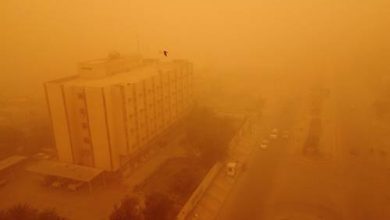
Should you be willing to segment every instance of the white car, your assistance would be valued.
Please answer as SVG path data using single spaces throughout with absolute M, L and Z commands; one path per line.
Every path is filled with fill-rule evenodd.
M 264 150 L 264 149 L 268 148 L 269 141 L 267 140 L 263 140 L 260 144 L 260 148 Z
M 238 162 L 229 162 L 229 164 L 228 162 L 226 166 L 227 170 L 227 175 L 231 177 L 234 177 L 236 175 L 237 163 Z
M 74 182 L 67 185 L 67 186 L 69 190 L 73 191 L 77 191 L 83 186 L 84 182 Z
M 272 129 L 270 136 L 271 139 L 277 139 L 278 137 L 278 133 L 279 133 L 278 129 L 274 128 L 275 129 Z

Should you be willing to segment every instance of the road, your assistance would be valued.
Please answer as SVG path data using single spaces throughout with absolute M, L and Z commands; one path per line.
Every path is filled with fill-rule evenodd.
M 326 99 L 321 116 L 323 123 L 318 155 L 306 155 L 302 153 L 310 118 L 304 108 L 287 115 L 285 110 L 267 116 L 273 124 L 281 129 L 289 129 L 292 133 L 289 141 L 280 140 L 270 144 L 268 150 L 256 150 L 248 164 L 248 170 L 241 175 L 220 212 L 219 219 L 228 220 L 251 220 L 261 219 L 290 220 L 297 219 L 304 220 L 325 219 L 336 220 L 340 219 L 353 220 L 383 220 L 390 219 L 389 173 L 387 155 L 377 152 L 374 139 L 375 129 L 371 119 L 370 106 L 371 100 L 369 95 L 357 96 L 358 92 L 365 93 L 361 85 L 353 82 L 344 83 L 334 82 L 330 85 L 331 95 Z M 260 136 L 267 136 L 267 128 Z M 287 120 L 292 118 L 297 120 Z

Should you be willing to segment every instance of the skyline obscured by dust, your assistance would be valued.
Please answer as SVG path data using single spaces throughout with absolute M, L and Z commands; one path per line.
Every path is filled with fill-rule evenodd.
M 28 94 L 40 92 L 42 82 L 55 78 L 75 74 L 77 62 L 106 56 L 110 51 L 117 51 L 127 54 L 140 52 L 145 57 L 158 57 L 161 50 L 168 49 L 173 58 L 185 58 L 193 61 L 198 69 L 214 71 L 241 71 L 259 73 L 265 72 L 280 72 L 284 74 L 326 74 L 333 73 L 342 74 L 379 73 L 390 70 L 386 63 L 389 56 L 389 34 L 386 30 L 390 23 L 388 12 L 390 6 L 387 1 L 290 1 L 244 1 L 239 3 L 232 1 L 194 1 L 186 2 L 169 0 L 165 1 L 70 1 L 64 2 L 45 0 L 34 2 L 5 0 L 0 3 L 1 17 L 0 25 L 1 37 L 0 51 L 2 75 L 1 79 L 2 89 L 7 94 Z
M 0 8 L 0 219 L 26 212 L 35 215 L 45 214 L 45 209 L 55 209 L 52 214 L 70 219 L 180 219 L 273 219 L 390 220 L 388 185 L 390 113 L 390 0 L 364 0 L 246 0 L 184 1 L 116 0 L 112 1 L 74 0 L 63 1 L 49 0 L 1 0 Z

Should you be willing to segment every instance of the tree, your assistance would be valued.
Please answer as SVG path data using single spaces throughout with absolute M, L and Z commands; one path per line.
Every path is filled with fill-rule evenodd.
M 46 210 L 40 211 L 34 208 L 33 208 L 26 204 L 18 204 L 6 210 L 4 210 L 0 212 L 0 219 L 5 220 L 64 220 L 66 219 L 60 216 L 53 210 Z
M 167 196 L 167 195 L 160 193 L 154 193 L 147 195 L 147 196 L 145 200 L 145 208 L 144 212 L 145 220 L 169 220 L 174 219 L 174 201 Z
M 42 220 L 64 220 L 66 219 L 59 216 L 58 215 L 55 211 L 55 210 L 50 209 L 52 210 L 45 210 L 39 213 L 39 218 L 37 219 Z
M 9 126 L 5 126 L 3 125 L 1 126 L 0 127 L 0 157 L 2 156 L 6 156 L 13 153 L 18 146 L 22 145 L 23 141 L 25 140 L 25 136 L 23 132 L 15 128 Z
M 141 207 L 139 199 L 136 197 L 132 197 L 126 196 L 121 202 L 121 206 L 115 206 L 113 211 L 110 216 L 110 220 L 143 220 L 144 218 Z
M 199 150 L 201 157 L 203 161 L 207 166 L 213 164 L 215 161 L 223 159 L 227 153 L 227 147 L 235 131 L 232 121 L 225 117 L 219 117 L 213 112 L 209 109 L 200 107 L 196 107 L 193 111 L 188 117 L 186 129 L 187 137 L 190 143 Z
M 178 195 L 178 198 L 188 198 L 195 189 L 199 183 L 203 172 L 201 170 L 199 163 L 193 163 L 190 165 L 185 167 L 173 176 L 175 180 L 171 187 L 170 191 L 174 196 Z
M 126 196 L 121 202 L 121 206 L 115 206 L 113 211 L 110 216 L 110 220 L 163 220 L 169 220 L 174 219 L 175 212 L 174 209 L 175 202 L 165 194 L 157 193 L 152 193 L 147 195 L 145 199 L 145 206 L 143 207 L 137 197 L 132 197 Z

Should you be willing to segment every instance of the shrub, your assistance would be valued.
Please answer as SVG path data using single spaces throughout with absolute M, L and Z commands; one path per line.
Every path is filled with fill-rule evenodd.
M 18 204 L 6 210 L 4 210 L 0 212 L 0 219 L 5 220 L 64 220 L 66 219 L 60 216 L 53 210 L 46 210 L 40 211 L 26 204 Z
M 142 220 L 144 219 L 140 203 L 138 198 L 126 196 L 121 202 L 121 206 L 115 206 L 113 211 L 110 216 L 110 220 Z

